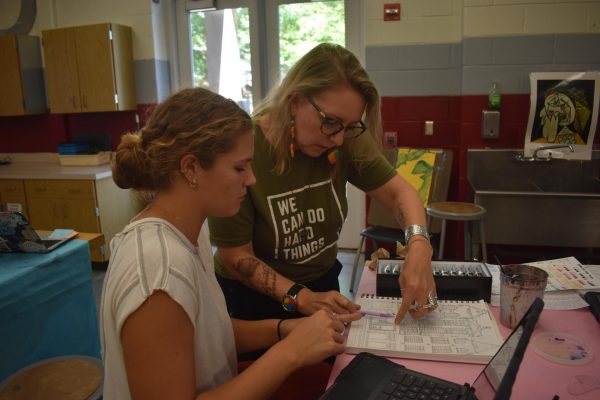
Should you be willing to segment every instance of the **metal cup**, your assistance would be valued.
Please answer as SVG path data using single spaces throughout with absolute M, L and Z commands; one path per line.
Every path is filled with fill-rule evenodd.
M 537 297 L 543 299 L 543 295 L 547 284 L 548 275 L 544 270 L 532 266 L 515 264 L 516 265 L 506 265 L 501 268 L 500 279 L 500 318 L 503 325 L 512 329 L 516 326 Z

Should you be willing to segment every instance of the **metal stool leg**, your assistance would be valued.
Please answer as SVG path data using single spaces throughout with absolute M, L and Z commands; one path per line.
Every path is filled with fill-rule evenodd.
M 484 224 L 483 219 L 481 219 L 480 222 L 480 230 L 481 244 L 483 261 L 486 262 L 488 261 L 487 256 L 486 240 L 485 239 Z
M 464 256 L 465 260 L 473 260 L 474 256 L 472 240 L 472 234 L 471 230 L 473 224 L 469 221 L 464 221 Z
M 354 291 L 355 276 L 363 246 L 364 244 L 365 238 L 366 237 L 361 235 L 361 240 L 356 253 L 353 267 L 351 281 L 349 291 L 352 292 Z
M 438 255 L 438 259 L 441 260 L 443 259 L 444 246 L 446 230 L 446 219 L 442 219 L 441 224 L 440 242 L 439 247 Z

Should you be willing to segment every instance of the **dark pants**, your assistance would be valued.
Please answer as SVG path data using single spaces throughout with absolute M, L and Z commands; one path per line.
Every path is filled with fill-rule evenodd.
M 284 310 L 279 299 L 275 300 L 253 289 L 248 287 L 236 280 L 227 279 L 217 275 L 217 279 L 221 287 L 225 297 L 230 316 L 236 318 L 244 320 L 279 319 L 297 318 L 304 316 L 296 312 L 291 313 Z M 337 260 L 325 274 L 313 281 L 303 284 L 313 291 L 318 292 L 323 292 L 340 289 L 338 278 L 342 268 L 341 262 Z

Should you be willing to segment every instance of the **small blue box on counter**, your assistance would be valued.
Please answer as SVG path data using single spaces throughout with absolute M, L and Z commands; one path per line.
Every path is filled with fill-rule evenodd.
M 74 142 L 70 143 L 62 143 L 57 146 L 58 153 L 62 155 L 83 154 L 87 153 L 90 147 L 88 143 L 82 142 Z

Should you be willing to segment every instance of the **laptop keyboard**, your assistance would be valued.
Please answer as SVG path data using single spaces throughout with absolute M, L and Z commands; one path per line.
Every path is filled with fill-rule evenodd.
M 409 399 L 424 400 L 428 399 L 435 400 L 451 400 L 455 399 L 459 396 L 460 392 L 458 385 L 452 384 L 447 384 L 443 382 L 418 375 L 406 370 L 396 371 L 380 393 L 374 398 L 377 400 L 390 400 Z

